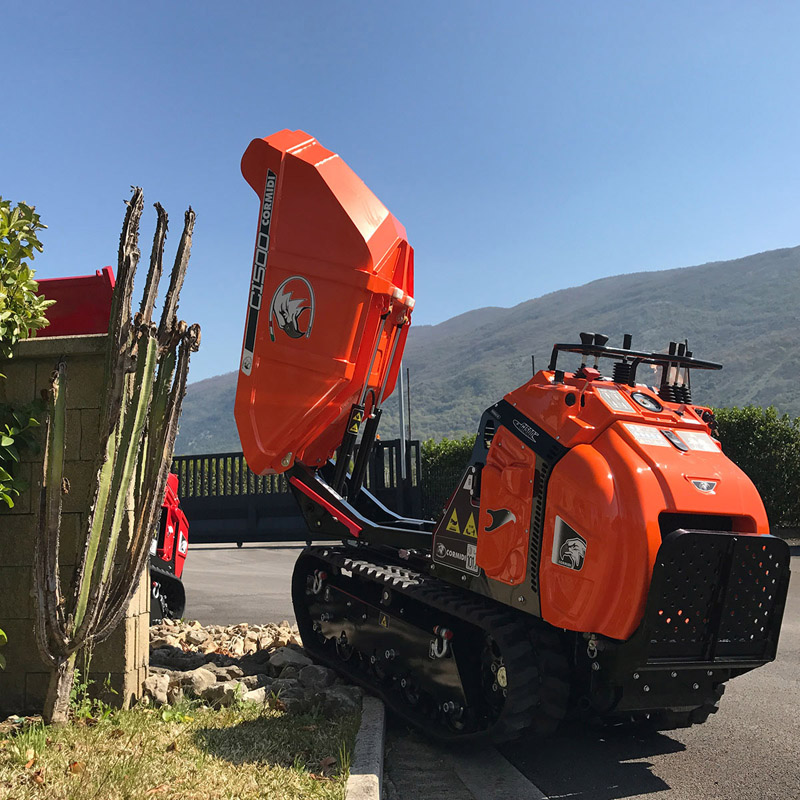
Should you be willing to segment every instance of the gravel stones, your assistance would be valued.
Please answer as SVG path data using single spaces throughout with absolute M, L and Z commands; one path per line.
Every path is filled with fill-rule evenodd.
M 303 654 L 288 647 L 280 647 L 270 658 L 270 665 L 275 668 L 282 668 L 288 665 L 292 665 L 301 667 L 313 664 L 312 660 Z
M 166 705 L 168 702 L 168 694 L 170 682 L 169 675 L 165 674 L 152 674 L 143 682 L 143 689 L 146 694 L 151 697 L 157 705 Z
M 228 681 L 221 683 L 217 683 L 205 689 L 200 697 L 214 707 L 224 707 L 233 705 L 236 700 L 242 698 L 246 691 L 244 685 L 237 681 Z
M 180 648 L 176 646 L 163 646 L 156 648 L 150 647 L 150 661 L 151 665 L 164 667 L 170 669 L 177 669 L 185 671 L 193 669 L 201 666 L 206 662 L 206 658 L 203 654 L 184 651 Z
M 271 686 L 272 690 L 276 692 L 285 692 L 299 687 L 300 685 L 298 680 L 294 679 L 284 679 L 280 678 L 272 681 Z
M 180 641 L 177 637 L 170 635 L 165 635 L 153 637 L 151 631 L 150 646 L 152 650 L 163 648 L 179 648 Z
M 305 687 L 313 689 L 323 689 L 333 684 L 335 679 L 335 674 L 332 670 L 325 667 L 312 664 L 304 667 L 299 672 L 299 681 Z
M 265 650 L 271 650 L 289 645 L 302 645 L 297 627 L 285 620 L 278 624 L 251 625 L 244 623 L 228 626 L 203 626 L 196 621 L 165 620 L 150 629 L 151 650 L 169 646 L 203 654 L 216 653 L 226 654 L 235 658 Z
M 215 707 L 230 706 L 240 702 L 253 702 L 293 714 L 302 713 L 316 708 L 331 716 L 359 711 L 362 693 L 358 688 L 341 684 L 334 671 L 316 664 L 302 651 L 297 628 L 286 621 L 264 625 L 203 626 L 198 622 L 165 620 L 151 629 L 151 674 L 143 685 L 144 693 L 156 706 L 179 702 L 185 696 L 198 698 Z
M 297 679 L 301 668 L 297 665 L 293 664 L 290 664 L 283 667 L 280 671 L 277 677 L 284 679 Z
M 234 664 L 226 666 L 220 666 L 213 664 L 207 664 L 207 669 L 215 675 L 217 680 L 229 680 L 238 679 L 244 677 L 244 672 L 240 667 Z
M 197 697 L 201 697 L 204 690 L 217 683 L 217 675 L 213 672 L 207 669 L 201 667 L 184 674 L 181 684 L 186 690 L 190 690 L 193 695 Z
M 246 692 L 242 697 L 243 702 L 254 702 L 260 704 L 266 704 L 269 698 L 266 687 L 259 687 Z
M 187 644 L 198 646 L 203 644 L 210 638 L 208 633 L 201 629 L 192 629 L 186 632 L 184 640 Z
M 361 706 L 362 693 L 359 687 L 341 685 L 337 685 L 329 688 L 324 691 L 323 698 L 323 710 L 326 715 L 331 716 L 354 713 L 360 710 Z
M 241 682 L 250 690 L 262 687 L 266 687 L 272 685 L 272 678 L 265 674 L 260 674 L 256 675 L 249 675 L 242 678 Z

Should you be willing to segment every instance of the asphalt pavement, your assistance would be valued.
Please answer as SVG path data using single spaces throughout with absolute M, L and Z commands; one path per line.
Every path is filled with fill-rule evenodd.
M 705 724 L 678 731 L 646 734 L 631 728 L 593 730 L 575 726 L 542 743 L 524 739 L 501 749 L 502 754 L 549 797 L 576 800 L 613 800 L 657 797 L 662 800 L 797 800 L 800 796 L 800 572 L 800 558 L 793 556 L 790 588 L 776 661 L 730 681 L 717 712 Z
M 646 733 L 631 727 L 594 729 L 571 725 L 543 743 L 527 738 L 501 748 L 500 753 L 549 798 L 568 800 L 612 800 L 650 798 L 661 800 L 800 800 L 800 577 L 800 557 L 792 557 L 793 573 L 776 662 L 730 681 L 718 713 L 701 726 L 667 733 Z M 191 547 L 184 575 L 187 592 L 186 615 L 207 624 L 260 623 L 294 618 L 289 597 L 292 566 L 303 545 L 283 544 L 213 545 Z M 430 746 L 418 736 L 395 722 L 390 725 L 387 770 L 393 770 L 398 799 L 419 800 L 470 797 L 448 765 L 448 752 Z
M 291 575 L 296 558 L 305 545 L 301 543 L 245 543 L 241 549 L 234 545 L 190 545 L 183 576 L 186 593 L 185 617 L 198 620 L 205 624 L 229 625 L 244 622 L 256 624 L 286 620 L 295 621 L 291 600 Z

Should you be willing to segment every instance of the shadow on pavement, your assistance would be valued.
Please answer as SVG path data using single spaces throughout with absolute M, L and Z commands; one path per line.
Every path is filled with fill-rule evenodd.
M 685 751 L 685 745 L 663 734 L 625 725 L 602 728 L 592 728 L 576 723 L 563 728 L 557 736 L 543 742 L 524 738 L 516 742 L 501 746 L 500 751 L 514 766 L 551 798 L 568 798 L 572 800 L 613 800 L 668 790 L 670 786 L 650 771 L 652 764 L 645 759 L 653 756 Z

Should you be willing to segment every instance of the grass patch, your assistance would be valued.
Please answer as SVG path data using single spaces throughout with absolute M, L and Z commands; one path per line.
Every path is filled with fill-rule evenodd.
M 117 711 L 103 718 L 77 719 L 67 727 L 51 728 L 35 722 L 9 734 L 0 734 L 0 798 L 64 800 L 129 800 L 153 797 L 157 800 L 249 800 L 257 798 L 292 800 L 303 797 L 343 800 L 351 751 L 359 721 L 356 714 L 331 720 L 316 714 L 290 716 L 279 711 L 252 705 L 215 710 L 186 702 L 173 708 Z

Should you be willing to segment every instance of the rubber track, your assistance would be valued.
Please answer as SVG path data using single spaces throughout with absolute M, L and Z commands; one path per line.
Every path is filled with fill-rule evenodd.
M 509 610 L 489 600 L 435 578 L 389 563 L 367 560 L 360 551 L 358 558 L 350 558 L 353 548 L 310 547 L 303 551 L 297 561 L 293 583 L 293 597 L 297 619 L 304 645 L 315 657 L 382 698 L 387 705 L 408 722 L 441 740 L 461 741 L 491 738 L 495 743 L 516 738 L 530 728 L 541 736 L 551 733 L 564 717 L 569 693 L 567 660 L 561 651 L 557 635 L 537 619 Z M 346 569 L 363 580 L 377 583 L 491 635 L 500 648 L 509 677 L 508 692 L 500 715 L 488 729 L 461 734 L 440 723 L 434 728 L 430 717 L 414 714 L 414 708 L 401 700 L 397 692 L 376 686 L 362 670 L 351 667 L 321 647 L 306 609 L 298 609 L 299 593 L 305 601 L 306 575 L 312 574 L 318 563 L 307 570 L 303 564 L 312 558 L 339 569 Z M 536 664 L 545 664 L 547 675 L 542 675 Z

